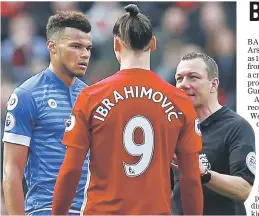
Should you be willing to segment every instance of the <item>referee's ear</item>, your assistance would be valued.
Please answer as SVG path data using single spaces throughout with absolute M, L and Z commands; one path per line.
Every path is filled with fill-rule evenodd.
M 48 40 L 47 43 L 47 49 L 49 50 L 50 54 L 56 54 L 56 50 L 55 43 L 53 40 Z
M 219 80 L 217 77 L 213 77 L 215 78 L 212 78 L 211 83 L 211 88 L 210 93 L 213 93 L 218 92 Z

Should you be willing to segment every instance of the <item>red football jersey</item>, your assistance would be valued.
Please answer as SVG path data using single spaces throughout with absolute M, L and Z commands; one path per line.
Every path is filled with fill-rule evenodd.
M 170 214 L 171 208 L 170 165 L 175 152 L 191 153 L 200 151 L 202 147 L 197 117 L 191 102 L 187 95 L 182 91 L 167 83 L 150 70 L 138 69 L 126 69 L 118 72 L 112 76 L 84 89 L 79 95 L 72 112 L 71 125 L 66 130 L 63 142 L 65 145 L 84 150 L 90 150 L 89 174 L 85 192 L 85 199 L 83 204 L 84 214 Z

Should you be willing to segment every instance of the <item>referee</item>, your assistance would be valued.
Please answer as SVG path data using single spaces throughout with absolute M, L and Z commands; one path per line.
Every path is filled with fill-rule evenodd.
M 203 184 L 204 204 L 204 215 L 237 215 L 246 214 L 244 204 L 250 193 L 254 182 L 256 165 L 255 144 L 255 137 L 253 129 L 247 121 L 236 113 L 225 106 L 221 106 L 218 101 L 218 90 L 219 82 L 218 69 L 217 65 L 213 59 L 205 54 L 201 53 L 190 53 L 183 56 L 177 68 L 176 75 L 176 86 L 184 90 L 189 96 L 193 103 L 201 124 L 197 130 L 201 131 L 203 139 L 203 149 L 199 156 L 200 162 L 200 166 L 201 180 Z M 172 164 L 174 175 L 174 188 L 172 202 L 172 210 L 174 215 L 179 215 L 183 214 L 180 195 L 179 173 L 176 164 Z

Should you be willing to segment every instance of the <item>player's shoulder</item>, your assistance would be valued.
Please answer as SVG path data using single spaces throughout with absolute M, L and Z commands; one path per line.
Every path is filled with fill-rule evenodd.
M 177 88 L 157 75 L 155 72 L 153 72 L 156 77 L 156 81 L 157 79 L 156 83 L 158 83 L 157 81 L 159 81 L 159 87 L 160 86 L 164 88 L 162 89 L 166 89 L 164 90 L 170 92 L 170 95 L 175 98 L 181 100 L 186 101 L 184 100 L 190 101 L 190 100 L 187 94 L 181 89 Z
M 116 78 L 116 74 L 112 75 L 97 82 L 93 84 L 88 86 L 82 90 L 81 94 L 85 94 L 92 95 L 97 93 L 98 92 L 106 91 L 111 87 L 114 85 Z
M 25 81 L 19 86 L 16 89 L 16 91 L 23 91 L 32 92 L 36 89 L 41 87 L 42 86 L 47 84 L 48 80 L 44 73 L 46 71 L 41 71 L 41 72 L 31 77 Z
M 28 106 L 33 103 L 33 92 L 37 89 L 41 87 L 42 85 L 46 83 L 46 76 L 44 76 L 44 71 L 41 72 L 31 77 L 25 81 L 20 85 L 14 89 L 13 93 L 10 95 L 7 106 L 7 110 L 11 110 L 19 104 L 19 106 Z
M 161 79 L 163 83 L 163 84 L 166 88 L 166 90 L 168 93 L 168 94 L 174 102 L 174 103 L 178 104 L 182 104 L 183 106 L 187 105 L 185 104 L 192 105 L 192 103 L 188 95 L 181 89 L 177 88 L 171 84 Z
M 195 112 L 193 104 L 186 92 L 181 89 L 177 88 L 171 84 L 167 82 L 161 78 L 157 76 L 158 78 L 156 79 L 161 81 L 157 82 L 156 81 L 156 85 L 159 85 L 160 89 L 161 87 L 164 94 L 171 100 L 176 108 L 177 106 L 177 109 L 181 110 L 185 117 L 192 118 L 197 116 Z
M 88 87 L 88 85 L 84 82 L 78 78 L 76 78 L 77 86 L 77 88 L 81 90 L 85 88 L 86 87 Z

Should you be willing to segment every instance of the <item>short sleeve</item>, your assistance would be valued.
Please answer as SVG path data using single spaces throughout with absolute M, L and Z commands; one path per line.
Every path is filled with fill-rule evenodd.
M 245 119 L 241 119 L 235 123 L 231 129 L 226 140 L 228 144 L 229 150 L 229 157 L 230 175 L 237 176 L 241 177 L 247 181 L 252 185 L 254 181 L 256 168 L 256 164 L 255 141 L 255 135 L 253 129 L 249 123 Z
M 88 151 L 90 147 L 90 141 L 91 139 L 89 129 L 90 131 L 89 124 L 89 110 L 90 102 L 89 97 L 85 92 L 83 89 L 78 96 L 74 106 L 71 114 L 69 120 L 67 120 L 66 125 L 65 133 L 63 139 L 63 144 L 66 146 L 77 148 L 79 149 Z
M 202 150 L 202 140 L 200 126 L 200 122 L 194 109 L 192 104 L 188 101 L 185 105 L 185 110 L 186 110 L 184 114 L 185 116 L 185 124 L 183 129 L 178 140 L 176 148 L 176 153 L 191 153 L 198 152 Z
M 1 141 L 5 142 L 23 145 L 26 146 L 30 146 L 30 142 L 33 130 L 35 123 L 36 118 L 37 120 L 37 112 L 35 103 L 30 92 L 22 88 L 17 88 L 10 97 L 7 106 L 7 110 L 5 124 L 3 140 Z

